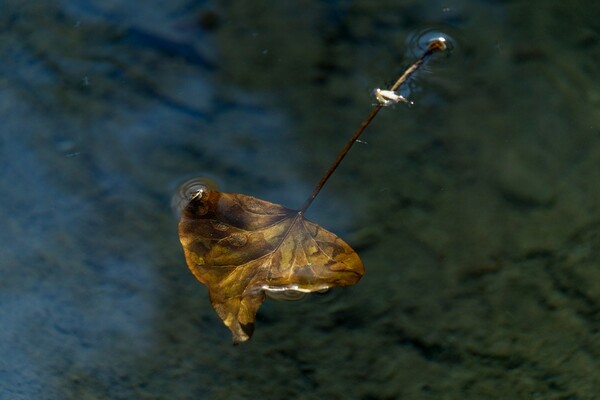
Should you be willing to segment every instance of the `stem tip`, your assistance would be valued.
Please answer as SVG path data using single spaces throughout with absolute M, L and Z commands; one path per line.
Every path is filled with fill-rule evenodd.
M 431 52 L 438 51 L 445 51 L 447 48 L 446 40 L 444 37 L 440 36 L 440 37 L 432 39 L 428 42 L 428 46 L 427 51 Z

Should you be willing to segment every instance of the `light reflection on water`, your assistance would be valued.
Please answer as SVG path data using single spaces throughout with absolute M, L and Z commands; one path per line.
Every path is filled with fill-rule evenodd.
M 596 65 L 588 63 L 600 50 L 588 6 L 469 1 L 453 7 L 409 1 L 404 6 L 383 2 L 330 3 L 301 6 L 234 2 L 230 5 L 179 1 L 157 5 L 128 2 L 63 1 L 55 4 L 8 1 L 2 18 L 0 98 L 1 217 L 0 246 L 0 397 L 15 398 L 218 398 L 298 398 L 300 392 L 322 397 L 488 398 L 503 392 L 509 397 L 589 397 L 599 389 L 593 378 L 597 363 L 598 246 L 598 131 Z M 414 58 L 413 34 L 433 31 L 446 33 L 456 41 L 451 58 L 436 60 L 413 81 L 410 91 L 415 107 L 386 109 L 365 135 L 365 145 L 355 147 L 314 204 L 309 217 L 353 244 L 362 256 L 368 273 L 358 286 L 294 304 L 266 303 L 260 312 L 254 339 L 244 347 L 231 348 L 227 332 L 211 308 L 204 289 L 186 269 L 170 206 L 174 183 L 199 170 L 217 180 L 223 190 L 241 192 L 297 208 L 372 104 L 371 91 L 391 79 Z

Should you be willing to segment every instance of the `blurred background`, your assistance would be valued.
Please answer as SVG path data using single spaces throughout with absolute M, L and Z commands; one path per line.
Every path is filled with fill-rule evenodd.
M 248 1 L 4 0 L 0 20 L 0 242 L 0 399 L 593 399 L 600 393 L 600 56 L 600 3 L 490 0 Z M 260 310 L 252 341 L 233 348 L 230 334 L 212 309 L 205 289 L 186 268 L 170 201 L 181 181 L 193 176 L 211 176 L 223 191 L 245 193 L 297 209 L 373 104 L 372 89 L 387 87 L 418 57 L 428 36 L 442 34 L 452 42 L 450 54 L 436 56 L 402 90 L 415 104 L 384 109 L 333 176 L 308 213 L 309 218 L 342 237 L 359 252 L 368 272 L 358 285 L 292 303 L 267 301 Z

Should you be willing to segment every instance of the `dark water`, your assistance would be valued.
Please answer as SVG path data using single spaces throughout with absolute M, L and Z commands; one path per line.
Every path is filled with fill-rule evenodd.
M 600 3 L 532 1 L 298 1 L 158 2 L 72 0 L 39 2 L 10 0 L 1 2 L 0 34 L 0 219 L 0 398 L 7 399 L 590 399 L 600 398 L 600 73 Z M 260 310 L 253 341 L 233 348 L 229 334 L 210 306 L 206 291 L 186 269 L 169 201 L 179 181 L 195 174 L 212 176 L 224 190 L 249 194 L 297 208 L 372 104 L 371 90 L 390 83 L 418 54 L 418 34 L 430 29 L 454 38 L 451 56 L 434 59 L 407 88 L 415 106 L 384 109 L 312 206 L 309 217 L 343 237 L 359 251 L 368 272 L 358 285 L 296 303 L 266 302 Z

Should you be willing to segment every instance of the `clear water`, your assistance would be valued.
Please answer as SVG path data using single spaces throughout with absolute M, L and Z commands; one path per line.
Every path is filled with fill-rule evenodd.
M 600 391 L 600 91 L 600 6 L 592 2 L 473 1 L 191 2 L 65 0 L 41 2 L 2 1 L 0 48 L 0 219 L 0 399 L 252 399 L 594 399 Z M 241 346 L 231 347 L 230 335 L 211 308 L 205 289 L 186 269 L 169 201 L 179 182 L 195 174 L 210 176 L 223 190 L 248 194 L 298 208 L 373 103 L 371 91 L 391 83 L 418 53 L 421 35 L 441 31 L 454 39 L 452 55 L 434 60 L 403 91 L 416 104 L 383 110 L 312 206 L 308 217 L 343 237 L 359 251 L 368 272 L 358 285 L 294 303 L 265 302 L 259 313 L 254 339 Z

